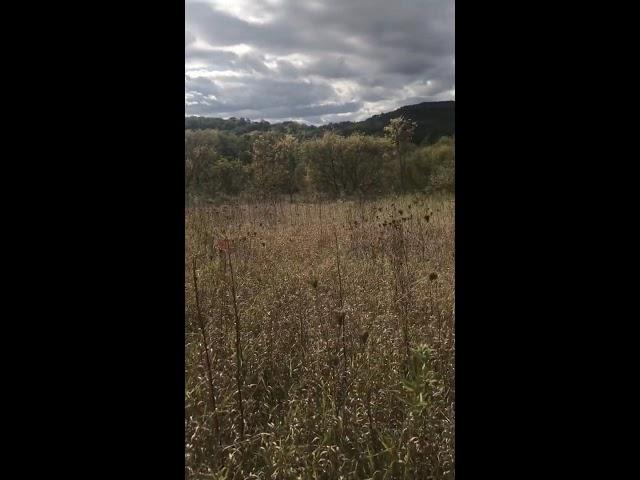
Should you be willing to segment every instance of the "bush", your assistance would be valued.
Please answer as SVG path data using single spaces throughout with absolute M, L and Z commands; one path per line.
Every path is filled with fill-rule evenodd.
M 409 179 L 411 187 L 415 190 L 447 192 L 454 193 L 454 157 L 455 153 L 454 140 L 452 137 L 443 137 L 435 144 L 417 149 L 408 155 L 407 161 L 409 173 Z

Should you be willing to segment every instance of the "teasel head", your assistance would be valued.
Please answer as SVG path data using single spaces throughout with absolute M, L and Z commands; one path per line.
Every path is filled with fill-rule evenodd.
M 342 326 L 344 322 L 344 320 L 346 316 L 346 311 L 343 309 L 339 310 L 337 310 L 333 312 L 334 321 L 336 322 L 337 326 Z

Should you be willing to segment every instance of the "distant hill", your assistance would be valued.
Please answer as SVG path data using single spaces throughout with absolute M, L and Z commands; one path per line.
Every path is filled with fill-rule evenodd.
M 385 127 L 391 119 L 404 115 L 418 124 L 414 134 L 413 142 L 417 144 L 421 142 L 427 137 L 432 142 L 443 136 L 452 136 L 455 132 L 455 101 L 446 101 L 444 102 L 425 102 L 418 104 L 404 106 L 391 112 L 379 114 L 359 122 L 343 122 L 324 126 L 318 128 L 335 131 L 342 134 L 349 134 L 353 132 L 360 132 L 372 135 L 382 135 Z
M 257 131 L 271 131 L 292 133 L 308 137 L 313 137 L 321 134 L 326 131 L 331 131 L 341 135 L 349 135 L 357 132 L 372 135 L 382 135 L 385 127 L 391 119 L 403 115 L 418 124 L 412 141 L 417 144 L 425 141 L 429 143 L 433 142 L 442 136 L 450 136 L 455 134 L 455 101 L 444 101 L 442 102 L 425 102 L 413 105 L 404 106 L 391 112 L 379 114 L 362 121 L 333 123 L 317 127 L 305 125 L 294 122 L 286 122 L 271 124 L 265 121 L 257 122 L 241 118 L 233 118 L 227 119 L 204 117 L 185 117 L 185 129 L 216 129 L 241 134 Z

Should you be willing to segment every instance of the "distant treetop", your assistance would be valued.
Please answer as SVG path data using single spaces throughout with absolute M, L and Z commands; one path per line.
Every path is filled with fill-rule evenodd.
M 358 133 L 377 136 L 383 136 L 385 127 L 389 126 L 390 120 L 402 116 L 416 125 L 412 138 L 412 143 L 419 144 L 423 142 L 431 143 L 444 136 L 453 136 L 455 132 L 455 101 L 445 101 L 441 102 L 425 102 L 413 105 L 404 106 L 391 112 L 375 115 L 365 120 L 357 122 L 346 121 L 319 126 L 307 125 L 291 121 L 272 124 L 264 120 L 254 121 L 249 119 L 232 117 L 227 119 L 208 117 L 185 117 L 185 130 L 194 130 L 213 129 L 241 135 L 253 132 L 263 132 L 270 131 L 282 133 L 288 133 L 305 137 L 316 137 L 330 131 L 342 136 Z

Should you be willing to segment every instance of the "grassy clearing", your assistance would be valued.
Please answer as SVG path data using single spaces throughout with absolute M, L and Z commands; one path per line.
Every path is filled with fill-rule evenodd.
M 262 203 L 191 208 L 186 211 L 186 476 L 193 479 L 298 478 L 338 479 L 453 478 L 454 435 L 454 203 L 451 198 L 406 197 L 363 203 L 341 202 L 318 204 Z

